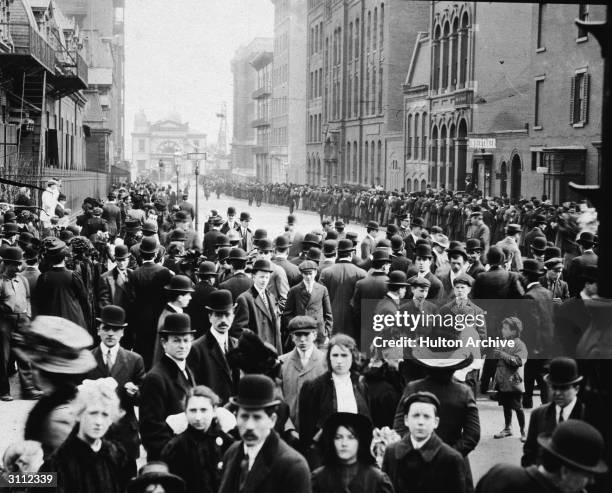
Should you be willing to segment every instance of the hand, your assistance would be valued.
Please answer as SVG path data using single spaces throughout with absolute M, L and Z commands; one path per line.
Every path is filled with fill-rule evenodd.
M 125 389 L 128 394 L 128 395 L 133 396 L 137 393 L 139 389 L 138 388 L 135 384 L 131 382 L 127 382 L 124 386 Z

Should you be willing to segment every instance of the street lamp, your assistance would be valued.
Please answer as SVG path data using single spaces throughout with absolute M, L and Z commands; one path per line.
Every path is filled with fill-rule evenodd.
M 180 151 L 177 150 L 174 154 L 175 162 L 176 179 L 177 197 L 177 202 L 179 199 L 178 195 L 179 193 L 179 180 L 180 164 L 180 160 L 182 155 Z
M 200 169 L 199 164 L 202 159 L 206 162 L 207 158 L 207 153 L 205 152 L 203 153 L 196 152 L 187 154 L 187 159 L 194 161 L 195 187 L 195 198 L 196 202 L 195 213 L 195 228 L 198 232 L 199 224 L 199 219 L 198 221 L 199 213 L 199 179 Z M 205 164 L 203 169 L 206 169 L 206 164 Z

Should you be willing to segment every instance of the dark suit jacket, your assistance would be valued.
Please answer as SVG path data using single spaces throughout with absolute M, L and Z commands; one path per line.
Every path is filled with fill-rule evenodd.
M 235 395 L 240 374 L 238 369 L 231 369 L 227 362 L 226 358 L 213 335 L 208 333 L 203 336 L 195 340 L 193 344 L 187 360 L 189 366 L 193 371 L 196 384 L 209 386 L 220 397 L 222 405 L 226 404 L 230 396 Z M 228 336 L 228 350 L 232 349 L 237 346 L 237 339 Z
M 240 244 L 240 248 L 242 248 L 247 253 L 251 251 L 253 247 L 253 234 L 251 230 L 249 229 L 246 230 L 246 234 L 243 235 L 242 228 L 241 226 L 238 230 L 241 236 Z
M 584 286 L 584 282 L 580 277 L 586 266 L 597 266 L 598 262 L 598 256 L 592 251 L 587 251 L 581 255 L 573 258 L 568 267 L 567 279 L 571 296 L 578 296 Z
M 283 258 L 274 258 L 273 262 L 278 265 L 285 270 L 290 288 L 295 286 L 299 284 L 302 280 L 302 276 L 300 272 L 298 267 L 287 259 Z
M 219 230 L 215 229 L 211 229 L 205 234 L 203 242 L 203 247 L 202 252 L 203 250 L 204 255 L 210 259 L 214 256 L 215 245 L 218 238 L 224 234 Z
M 136 353 L 119 348 L 115 362 L 109 374 L 100 346 L 97 346 L 91 351 L 98 365 L 87 374 L 86 378 L 94 380 L 100 378 L 113 377 L 118 383 L 117 391 L 121 402 L 121 408 L 125 411 L 125 415 L 111 427 L 105 438 L 115 440 L 123 446 L 131 459 L 137 459 L 140 454 L 140 440 L 138 432 L 138 423 L 134 410 L 134 406 L 139 404 L 140 396 L 139 392 L 133 396 L 128 395 L 124 387 L 127 382 L 131 382 L 137 386 L 141 385 L 145 376 L 144 363 L 141 356 Z
M 290 320 L 297 315 L 307 315 L 312 317 L 318 322 L 319 332 L 326 336 L 331 336 L 333 327 L 333 317 L 328 289 L 315 281 L 311 294 L 307 292 L 305 284 L 302 282 L 289 290 L 286 305 L 282 317 L 282 328 L 283 334 Z
M 408 434 L 403 439 L 388 446 L 385 451 L 382 469 L 389 477 L 396 492 L 415 491 L 422 493 L 436 493 L 443 492 L 466 493 L 466 465 L 461 454 L 446 444 L 434 433 L 418 452 L 413 447 Z
M 357 281 L 350 304 L 353 310 L 354 322 L 357 327 L 370 327 L 375 306 L 374 304 L 375 300 L 380 300 L 385 297 L 387 290 L 387 286 L 388 276 L 382 272 L 375 271 L 370 273 L 364 278 Z
M 240 224 L 238 221 L 234 221 L 234 224 L 232 228 L 230 228 L 230 226 L 228 222 L 227 221 L 222 224 L 220 231 L 224 234 L 227 235 L 227 234 L 230 230 L 231 229 L 238 231 L 240 230 Z
M 107 220 L 108 231 L 111 238 L 117 235 L 121 228 L 121 211 L 119 207 L 113 202 L 108 202 L 103 207 L 102 219 Z
M 554 323 L 554 336 L 560 347 L 561 355 L 574 358 L 576 357 L 576 349 L 581 338 L 591 323 L 592 316 L 590 312 L 586 307 L 583 299 L 579 297 L 568 299 L 559 306 L 555 312 Z
M 521 305 L 521 318 L 524 329 L 522 333 L 521 338 L 527 347 L 530 355 L 535 357 L 544 353 L 551 354 L 553 351 L 552 345 L 554 341 L 553 310 L 552 293 L 538 282 L 530 287 L 526 292 L 524 296 L 524 301 Z
M 532 466 L 525 468 L 508 464 L 497 464 L 484 475 L 479 482 L 476 488 L 476 493 L 558 493 L 561 491 L 556 487 L 540 472 L 536 466 Z
M 302 250 L 302 243 L 304 236 L 301 232 L 297 231 L 292 232 L 286 232 L 285 236 L 289 237 L 290 245 L 288 253 L 288 258 L 291 259 L 295 257 L 299 256 Z
M 249 289 L 253 284 L 252 278 L 245 273 L 239 273 L 233 275 L 219 285 L 219 289 L 223 289 L 228 290 L 232 293 L 232 298 L 235 303 L 238 297 L 238 296 Z
M 140 427 L 142 442 L 147 454 L 147 460 L 159 460 L 162 449 L 174 435 L 172 430 L 165 420 L 169 416 L 183 412 L 183 400 L 187 392 L 195 383 L 191 370 L 187 366 L 188 380 L 179 369 L 178 365 L 165 354 L 161 359 L 146 375 L 141 386 L 141 394 L 139 412 Z
M 242 441 L 233 444 L 224 455 L 223 464 L 223 471 L 219 493 L 276 493 L 280 492 L 303 493 L 311 493 L 311 484 L 310 473 L 307 462 L 301 455 L 280 439 L 276 432 L 272 431 L 259 452 L 247 476 L 243 489 L 239 489 L 240 469 L 240 464 L 244 457 L 244 446 Z
M 484 272 L 486 272 L 484 266 L 479 259 L 477 261 L 470 265 L 466 272 L 469 275 L 475 279 L 480 274 Z
M 166 304 L 164 287 L 174 275 L 170 270 L 160 265 L 148 262 L 144 264 L 129 274 L 130 307 L 128 311 L 128 318 L 130 322 L 129 328 L 134 340 L 134 349 L 144 358 L 145 368 L 150 368 L 157 335 L 157 324 L 159 316 Z
M 405 254 L 408 259 L 412 261 L 414 261 L 416 245 L 416 243 L 411 233 L 409 231 L 407 235 L 404 239 L 404 242 Z
M 271 344 L 276 348 L 280 355 L 282 352 L 282 345 L 280 329 L 280 319 L 277 313 L 277 302 L 273 295 L 266 291 L 269 310 L 265 305 L 256 289 L 252 287 L 239 296 L 236 301 L 237 305 L 234 321 L 231 330 L 233 336 L 238 337 L 244 329 L 249 329 L 258 335 L 262 340 Z
M 540 433 L 552 434 L 558 423 L 558 419 L 556 405 L 552 402 L 543 405 L 534 410 L 531 415 L 528 428 L 527 439 L 523 447 L 523 455 L 521 461 L 523 467 L 539 464 L 540 448 L 536 439 Z M 584 404 L 578 399 L 570 415 L 570 419 L 575 419 L 584 420 L 585 414 Z
M 397 270 L 407 273 L 408 269 L 412 266 L 412 261 L 402 254 L 403 255 L 395 255 L 393 258 L 390 269 L 390 272 Z
M 117 284 L 118 270 L 116 267 L 100 276 L 98 283 L 98 304 L 100 309 L 105 306 L 111 304 L 122 307 L 124 310 L 128 308 L 129 302 L 129 291 L 125 283 L 122 287 Z M 132 270 L 127 268 L 127 278 L 125 282 L 126 283 Z
M 313 471 L 312 480 L 312 493 L 323 493 L 349 491 L 352 493 L 393 493 L 394 489 L 388 476 L 375 465 L 367 464 L 359 464 L 358 472 L 345 489 L 344 488 L 341 468 L 336 466 L 323 466 Z
M 371 236 L 366 235 L 366 236 L 361 242 L 360 249 L 361 255 L 361 259 L 367 259 L 371 255 L 375 248 L 375 240 L 370 237 Z

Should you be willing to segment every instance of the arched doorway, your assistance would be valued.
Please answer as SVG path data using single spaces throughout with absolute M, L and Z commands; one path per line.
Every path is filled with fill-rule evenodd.
M 426 191 L 427 183 L 425 179 L 424 178 L 421 182 L 421 190 L 422 192 Z
M 412 181 L 411 179 L 407 179 L 406 184 L 406 193 L 411 193 L 412 191 Z
M 500 170 L 500 194 L 502 197 L 506 195 L 507 195 L 507 166 L 505 161 L 501 163 Z
M 467 124 L 465 119 L 461 119 L 458 126 L 456 143 L 457 147 L 457 157 L 456 180 L 456 190 L 465 190 L 465 181 L 467 169 Z
M 510 199 L 520 199 L 521 195 L 522 164 L 519 154 L 515 154 L 512 159 L 511 164 L 511 182 Z

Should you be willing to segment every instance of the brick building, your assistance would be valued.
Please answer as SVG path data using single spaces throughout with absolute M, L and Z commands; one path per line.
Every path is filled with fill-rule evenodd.
M 239 48 L 231 62 L 231 68 L 233 76 L 233 116 L 232 120 L 233 125 L 231 149 L 232 173 L 238 179 L 255 179 L 255 161 L 256 131 L 252 124 L 256 118 L 256 102 L 253 98 L 254 93 L 257 89 L 257 72 L 250 63 L 260 53 L 273 51 L 273 38 L 256 38 L 247 45 Z
M 310 0 L 308 15 L 309 45 L 308 67 L 309 95 L 307 113 L 310 137 L 307 149 L 307 177 L 309 184 L 344 184 L 395 188 L 396 172 L 403 160 L 403 97 L 400 86 L 405 79 L 416 38 L 416 32 L 427 30 L 430 8 L 429 3 L 400 0 L 378 1 L 370 0 Z
M 307 37 L 306 32 L 306 14 L 307 4 L 305 0 L 272 0 L 274 7 L 274 63 L 272 77 L 271 127 L 270 142 L 270 157 L 271 177 L 279 177 L 281 181 L 304 183 L 306 178 L 305 169 L 306 123 L 305 115 L 306 101 L 306 85 L 305 74 Z

